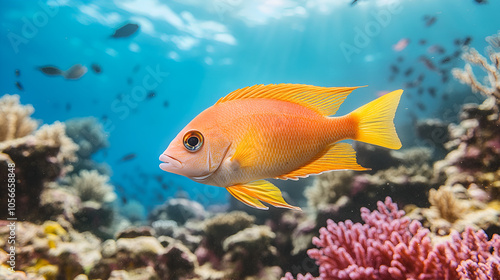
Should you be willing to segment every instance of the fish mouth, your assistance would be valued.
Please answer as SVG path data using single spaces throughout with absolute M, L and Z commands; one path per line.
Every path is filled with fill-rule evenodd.
M 170 156 L 163 154 L 161 154 L 159 158 L 159 160 L 163 162 L 159 165 L 160 169 L 165 170 L 163 171 L 171 172 L 172 168 L 179 169 L 182 167 L 182 163 L 178 160 Z

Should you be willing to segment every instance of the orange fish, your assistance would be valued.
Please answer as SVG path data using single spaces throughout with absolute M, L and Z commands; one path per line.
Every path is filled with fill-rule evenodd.
M 293 84 L 277 84 L 275 85 L 257 85 L 237 90 L 220 99 L 216 104 L 205 110 L 192 120 L 173 140 L 160 157 L 160 168 L 165 171 L 185 176 L 197 182 L 226 188 L 235 198 L 250 206 L 261 209 L 268 209 L 261 201 L 274 206 L 300 210 L 300 208 L 289 205 L 283 198 L 279 189 L 264 179 L 269 178 L 296 180 L 311 175 L 334 170 L 368 170 L 357 163 L 355 151 L 349 143 L 337 143 L 348 138 L 392 149 L 398 149 L 402 146 L 392 122 L 403 90 L 397 90 L 384 95 L 344 116 L 332 117 L 348 95 L 358 87 L 323 87 Z

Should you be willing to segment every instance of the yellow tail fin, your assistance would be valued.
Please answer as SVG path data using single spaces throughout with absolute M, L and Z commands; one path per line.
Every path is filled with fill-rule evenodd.
M 354 140 L 376 145 L 392 149 L 398 149 L 402 146 L 395 129 L 393 121 L 398 104 L 403 91 L 404 90 L 397 90 L 382 96 L 375 100 L 357 109 L 350 113 L 351 117 L 358 123 L 358 129 Z

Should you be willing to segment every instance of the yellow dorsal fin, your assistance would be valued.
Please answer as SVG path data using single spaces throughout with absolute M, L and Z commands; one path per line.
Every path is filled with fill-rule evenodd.
M 298 84 L 271 84 L 269 85 L 256 85 L 236 90 L 230 93 L 226 96 L 218 100 L 217 104 L 238 99 L 244 99 L 257 98 L 281 100 L 296 103 L 314 110 L 318 111 L 322 114 L 328 116 L 335 114 L 338 109 L 345 99 L 353 90 L 359 87 L 323 87 Z
M 243 184 L 231 186 L 226 188 L 233 196 L 242 202 L 250 206 L 260 209 L 269 209 L 260 202 L 261 201 L 268 203 L 276 207 L 293 209 L 296 210 L 302 210 L 298 207 L 292 206 L 285 202 L 279 189 L 271 183 L 265 180 L 258 180 Z
M 289 179 L 296 180 L 299 178 L 303 178 L 315 174 L 319 174 L 323 172 L 335 170 L 356 170 L 360 171 L 369 169 L 359 165 L 356 160 L 356 152 L 349 143 L 338 143 L 328 147 L 314 158 L 303 166 L 287 174 L 276 177 L 276 179 L 280 179 L 284 180 Z

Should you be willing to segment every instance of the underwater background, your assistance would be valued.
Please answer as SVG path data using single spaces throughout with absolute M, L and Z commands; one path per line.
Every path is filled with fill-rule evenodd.
M 402 1 L 392 0 L 327 1 L 273 0 L 264 1 L 220 0 L 30 1 L 0 1 L 0 144 L 1 180 L 0 279 L 279 279 L 289 272 L 286 279 L 483 279 L 500 279 L 500 197 L 500 16 L 500 2 L 481 0 Z M 235 200 L 222 188 L 204 185 L 160 170 L 158 157 L 180 130 L 195 116 L 232 91 L 249 85 L 291 83 L 329 87 L 362 86 L 348 97 L 336 115 L 343 115 L 395 89 L 404 90 L 394 121 L 403 146 L 399 152 L 355 142 L 359 163 L 373 170 L 365 172 L 336 171 L 295 181 L 274 181 L 289 203 L 302 207 L 303 212 L 272 208 L 268 211 L 255 210 Z M 15 193 L 15 207 L 9 206 L 10 193 Z M 9 178 L 15 177 L 17 186 L 11 191 Z M 348 219 L 362 224 L 340 223 Z M 9 218 L 17 219 L 13 230 Z

